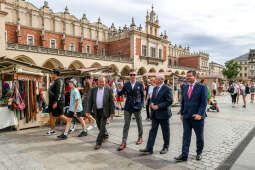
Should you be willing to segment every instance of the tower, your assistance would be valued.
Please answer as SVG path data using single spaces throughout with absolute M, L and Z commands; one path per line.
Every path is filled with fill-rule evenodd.
M 146 23 L 146 33 L 154 36 L 158 36 L 159 28 L 160 28 L 159 24 L 159 20 L 157 15 L 156 14 L 154 10 L 154 6 L 152 4 L 152 9 L 150 13 L 147 10 Z

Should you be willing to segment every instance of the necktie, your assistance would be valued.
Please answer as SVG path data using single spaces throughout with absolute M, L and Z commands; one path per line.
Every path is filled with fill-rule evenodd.
M 189 86 L 188 99 L 190 99 L 192 91 L 192 85 Z
M 155 90 L 156 90 L 155 97 L 157 97 L 159 91 L 159 87 L 157 86 Z

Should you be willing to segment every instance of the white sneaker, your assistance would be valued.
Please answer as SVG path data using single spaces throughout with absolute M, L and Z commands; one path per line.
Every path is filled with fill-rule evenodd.
M 56 135 L 56 132 L 54 130 L 50 130 L 43 136 L 47 136 Z
M 68 130 L 68 134 L 70 134 L 74 132 L 75 131 L 75 127 L 71 127 L 69 131 Z

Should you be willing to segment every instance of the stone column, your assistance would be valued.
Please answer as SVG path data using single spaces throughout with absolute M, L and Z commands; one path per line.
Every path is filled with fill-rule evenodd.
M 0 30 L 0 54 L 1 52 L 0 56 L 1 58 L 3 54 L 4 56 L 5 47 L 6 49 L 5 34 L 5 23 L 6 17 L 8 13 L 4 11 L 1 11 L 0 9 L 0 28 L 3 28 L 1 29 Z

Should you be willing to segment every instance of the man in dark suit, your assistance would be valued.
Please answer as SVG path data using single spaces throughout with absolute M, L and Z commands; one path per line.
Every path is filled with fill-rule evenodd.
M 189 152 L 189 148 L 191 140 L 192 129 L 194 129 L 196 135 L 197 153 L 196 160 L 201 160 L 202 158 L 202 153 L 204 145 L 204 120 L 206 117 L 207 98 L 208 96 L 207 87 L 204 85 L 196 81 L 196 72 L 194 71 L 188 71 L 186 77 L 187 80 L 189 84 L 183 87 L 182 96 L 181 114 L 180 119 L 182 120 L 183 124 L 183 128 L 184 130 L 183 135 L 182 154 L 174 159 L 178 162 L 187 161 L 188 156 Z
M 172 89 L 162 82 L 164 82 L 164 76 L 157 76 L 155 81 L 157 86 L 154 88 L 152 98 L 151 105 L 150 105 L 152 109 L 152 127 L 149 134 L 149 138 L 145 149 L 140 150 L 140 152 L 152 154 L 153 152 L 153 148 L 157 134 L 158 129 L 159 125 L 161 126 L 164 142 L 163 148 L 160 152 L 160 154 L 164 154 L 168 152 L 169 145 L 170 139 L 170 129 L 169 120 L 172 114 L 170 108 L 171 103 L 172 105 Z
M 109 118 L 111 114 L 114 114 L 115 112 L 114 108 L 113 93 L 112 89 L 108 87 L 105 87 L 105 80 L 103 77 L 99 77 L 98 80 L 98 86 L 92 89 L 91 88 L 91 92 L 89 96 L 87 109 L 86 112 L 87 114 L 94 113 L 95 113 L 96 117 L 95 116 L 99 130 L 99 133 L 97 139 L 95 148 L 96 150 L 101 148 L 101 147 L 103 140 L 107 138 L 109 136 L 106 136 L 106 128 L 107 118 Z
M 118 149 L 119 151 L 123 150 L 126 146 L 126 144 L 132 114 L 136 115 L 135 116 L 138 128 L 138 139 L 136 143 L 138 145 L 142 143 L 143 128 L 142 123 L 141 110 L 144 105 L 144 88 L 143 84 L 137 81 L 136 80 L 136 72 L 132 69 L 129 74 L 130 78 L 130 81 L 124 84 L 123 88 L 119 91 L 118 90 L 118 94 L 119 96 L 124 95 L 126 95 L 126 100 L 124 110 L 124 121 L 125 121 L 123 130 L 123 134 L 122 143 L 119 147 Z

